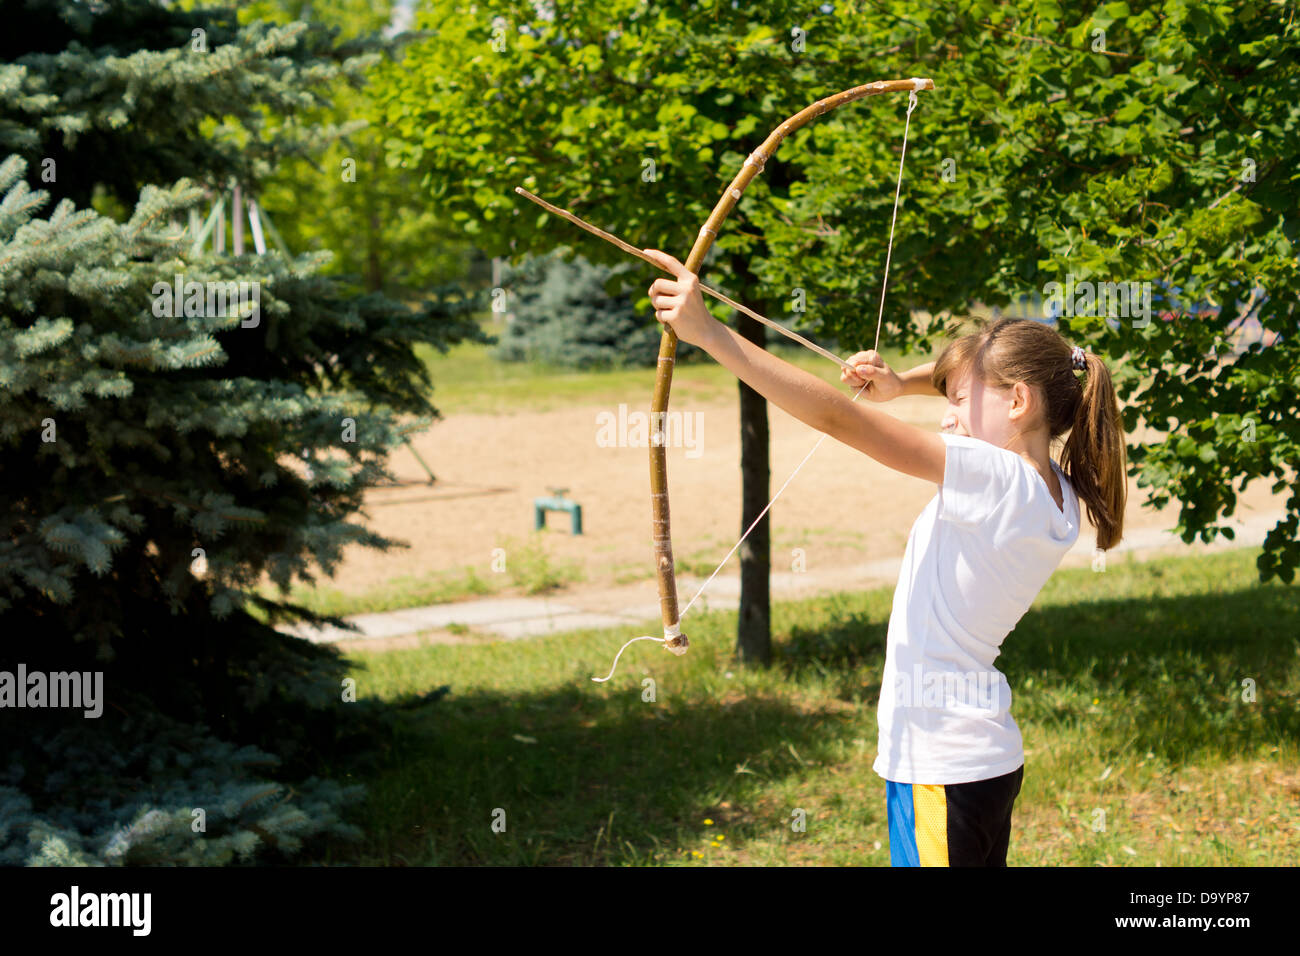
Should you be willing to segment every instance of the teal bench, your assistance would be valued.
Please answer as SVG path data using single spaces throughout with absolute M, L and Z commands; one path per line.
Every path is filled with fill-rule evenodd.
M 571 516 L 571 527 L 573 535 L 582 535 L 582 508 L 580 504 L 563 497 L 568 488 L 551 488 L 551 497 L 538 497 L 534 499 L 534 528 L 539 531 L 545 529 L 545 516 L 547 511 L 557 511 L 568 512 Z

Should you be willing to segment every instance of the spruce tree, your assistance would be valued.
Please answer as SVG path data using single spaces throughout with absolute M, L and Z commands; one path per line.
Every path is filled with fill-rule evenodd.
M 81 710 L 0 708 L 0 863 L 220 863 L 284 857 L 318 834 L 357 835 L 342 813 L 357 791 L 314 776 L 324 754 L 373 747 L 388 718 L 375 704 L 344 700 L 348 664 L 336 651 L 282 635 L 270 626 L 284 617 L 322 620 L 304 609 L 251 593 L 264 572 L 283 588 L 335 569 L 344 545 L 395 546 L 354 520 L 366 488 L 387 475 L 382 461 L 406 428 L 434 419 L 427 374 L 412 346 L 483 338 L 469 315 L 474 303 L 455 288 L 439 288 L 417 309 L 318 274 L 329 254 L 221 256 L 195 249 L 182 226 L 206 194 L 235 180 L 252 193 L 285 156 L 312 154 L 340 130 L 296 123 L 293 110 L 324 105 L 337 82 L 359 82 L 386 42 L 373 37 L 341 45 L 331 31 L 304 23 L 240 25 L 232 8 L 181 9 L 141 0 L 96 6 L 62 1 L 5 5 L 0 106 L 0 634 L 0 703 L 5 672 L 103 672 L 102 715 L 88 719 Z M 247 291 L 237 303 L 212 296 L 214 290 Z
M 593 264 L 582 256 L 568 257 L 558 251 L 506 268 L 505 287 L 510 319 L 497 350 L 498 357 L 508 361 L 539 361 L 558 366 L 586 369 L 640 366 L 654 367 L 659 330 L 646 325 L 643 315 L 634 308 L 634 297 L 626 292 L 606 291 L 622 275 L 638 265 L 605 266 Z M 678 354 L 685 358 L 699 351 L 683 342 Z

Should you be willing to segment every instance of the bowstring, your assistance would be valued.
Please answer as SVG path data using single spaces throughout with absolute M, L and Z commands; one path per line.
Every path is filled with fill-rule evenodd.
M 878 351 L 892 252 L 910 124 L 910 118 L 919 101 L 914 89 L 909 94 L 905 123 L 905 128 L 888 240 L 874 350 Z M 828 436 L 824 432 L 810 451 L 792 472 L 781 487 L 747 529 L 680 613 L 674 629 L 723 568 Z M 666 642 L 669 638 L 650 635 L 643 635 L 631 639 L 624 644 L 617 653 L 609 674 L 604 678 L 591 677 L 594 682 L 605 682 L 612 678 L 621 654 L 630 644 L 640 640 Z M 856 402 L 868 386 L 868 381 L 855 394 L 852 401 Z
M 892 256 L 892 250 L 901 185 L 910 124 L 910 117 L 918 103 L 916 90 L 909 92 L 908 108 L 906 114 L 904 138 L 901 151 L 899 171 L 897 177 L 896 190 L 887 251 L 887 255 L 882 282 L 882 288 L 874 350 L 878 352 L 879 341 L 890 265 Z

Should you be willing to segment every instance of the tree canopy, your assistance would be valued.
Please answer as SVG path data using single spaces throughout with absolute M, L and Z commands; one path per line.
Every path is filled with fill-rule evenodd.
M 418 22 L 437 36 L 413 46 L 401 66 L 382 68 L 375 94 L 384 111 L 391 154 L 423 173 L 429 197 L 487 249 L 517 256 L 551 249 L 559 240 L 555 222 L 511 193 L 518 184 L 640 245 L 684 254 L 727 181 L 775 124 L 825 95 L 875 80 L 929 75 L 936 82 L 913 116 L 882 342 L 925 349 L 976 303 L 997 306 L 1060 286 L 1110 283 L 1151 293 L 1152 315 L 1084 306 L 1058 317 L 1061 334 L 1106 358 L 1115 371 L 1128 429 L 1144 421 L 1169 436 L 1130 448 L 1130 460 L 1156 506 L 1179 501 L 1177 529 L 1187 541 L 1226 534 L 1239 489 L 1260 478 L 1286 489 L 1300 465 L 1300 349 L 1295 296 L 1300 84 L 1296 21 L 1290 5 L 1266 2 L 1111 2 L 1089 9 L 1050 0 L 745 4 L 614 1 L 600 4 L 509 3 L 471 6 L 468 15 L 436 4 Z M 774 302 L 806 294 L 806 326 L 846 343 L 873 341 L 906 99 L 874 97 L 843 108 L 793 134 L 746 192 L 705 262 L 705 280 L 725 287 L 742 261 Z M 1300 490 L 1259 558 L 1260 578 L 1291 577 L 1300 559 Z M 1234 351 L 1236 326 L 1246 313 L 1276 339 Z M 573 238 L 592 261 L 615 262 L 623 254 L 597 241 Z

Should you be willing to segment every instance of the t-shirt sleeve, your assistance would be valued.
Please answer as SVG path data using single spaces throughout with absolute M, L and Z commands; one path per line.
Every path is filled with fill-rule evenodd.
M 1012 489 L 1015 480 L 1014 461 L 1009 461 L 1006 451 L 984 441 L 968 436 L 943 433 L 942 437 L 946 445 L 944 478 L 939 490 L 939 519 L 968 527 L 977 527 L 993 515 Z

